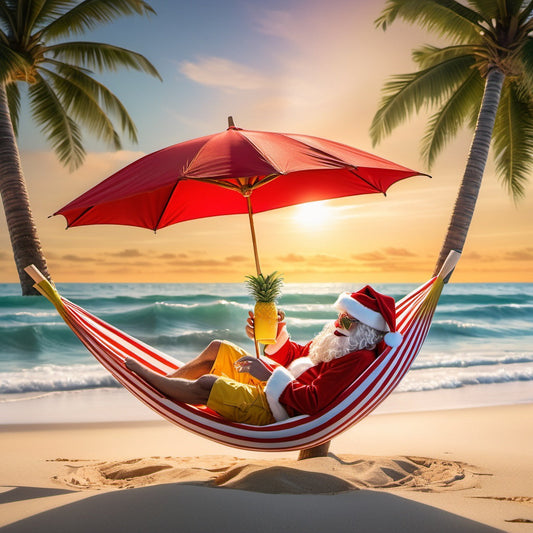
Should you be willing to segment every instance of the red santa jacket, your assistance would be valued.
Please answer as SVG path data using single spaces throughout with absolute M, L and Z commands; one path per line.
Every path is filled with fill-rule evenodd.
M 292 342 L 284 329 L 278 338 L 276 344 L 267 346 L 265 352 L 267 356 L 283 366 L 276 367 L 272 375 L 267 382 L 265 389 L 268 402 L 274 417 L 277 421 L 301 414 L 314 414 L 324 409 L 368 367 L 378 354 L 378 350 L 359 350 L 328 362 L 322 362 L 315 365 L 308 356 L 311 342 L 304 346 Z

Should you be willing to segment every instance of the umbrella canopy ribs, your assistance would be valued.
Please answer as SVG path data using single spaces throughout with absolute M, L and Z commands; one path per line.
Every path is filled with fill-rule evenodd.
M 237 129 L 230 116 L 228 130 L 166 147 L 140 158 L 114 174 L 54 213 L 66 217 L 68 227 L 97 224 L 113 224 L 143 227 L 155 230 L 184 221 L 221 215 L 248 214 L 250 224 L 257 273 L 261 273 L 253 220 L 253 214 L 303 203 L 363 194 L 384 193 L 397 181 L 423 173 L 402 166 L 374 155 L 343 144 L 312 136 Z

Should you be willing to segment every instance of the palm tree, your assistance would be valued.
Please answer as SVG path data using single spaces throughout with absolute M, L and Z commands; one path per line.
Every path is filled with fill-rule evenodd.
M 388 0 L 376 24 L 384 30 L 398 18 L 426 29 L 451 40 L 451 45 L 443 47 L 424 46 L 413 51 L 413 58 L 419 68 L 417 72 L 396 76 L 384 85 L 382 101 L 371 126 L 371 137 L 376 144 L 395 127 L 423 106 L 436 108 L 436 112 L 430 117 L 422 144 L 422 153 L 429 167 L 444 146 L 464 124 L 471 127 L 474 133 L 466 167 L 446 237 L 435 269 L 436 273 L 451 249 L 462 251 L 473 214 L 489 151 L 492 141 L 498 176 L 516 201 L 523 196 L 533 160 L 533 0 L 469 0 L 463 4 L 453 0 Z
M 118 122 L 122 131 L 127 133 L 131 141 L 137 141 L 135 125 L 120 100 L 108 89 L 94 78 L 92 71 L 116 70 L 120 67 L 132 68 L 159 77 L 157 70 L 144 56 L 129 50 L 108 44 L 96 42 L 65 40 L 124 15 L 147 15 L 155 11 L 143 0 L 87 0 L 80 2 L 72 0 L 0 0 L 0 188 L 15 260 L 23 294 L 34 294 L 31 280 L 22 269 L 33 262 L 49 279 L 48 271 L 33 219 L 16 141 L 16 136 L 22 99 L 20 84 L 27 84 L 30 107 L 34 119 L 61 162 L 72 170 L 80 166 L 85 156 L 80 125 L 115 149 L 121 149 L 120 138 L 110 117 Z

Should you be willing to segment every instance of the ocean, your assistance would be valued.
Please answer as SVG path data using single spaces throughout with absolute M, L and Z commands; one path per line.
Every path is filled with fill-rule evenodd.
M 420 393 L 425 392 L 424 398 L 437 398 L 440 408 L 476 405 L 533 402 L 533 284 L 522 283 L 486 284 L 448 284 L 444 289 L 427 339 L 413 366 L 392 396 L 421 398 Z M 244 326 L 252 301 L 243 284 L 59 284 L 61 294 L 104 320 L 184 362 L 193 358 L 213 339 L 228 339 L 253 353 L 253 345 L 245 334 Z M 94 360 L 60 318 L 50 303 L 42 297 L 22 297 L 17 284 L 0 284 L 0 425 L 6 407 L 33 398 L 74 392 L 120 390 L 121 386 Z M 325 322 L 335 317 L 333 303 L 340 292 L 354 289 L 346 284 L 286 284 L 278 306 L 286 312 L 288 328 L 294 341 L 305 343 L 321 330 Z M 399 299 L 417 286 L 413 284 L 375 284 L 377 289 Z

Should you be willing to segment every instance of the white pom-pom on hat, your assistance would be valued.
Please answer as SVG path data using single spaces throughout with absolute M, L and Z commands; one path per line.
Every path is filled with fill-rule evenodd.
M 383 339 L 386 344 L 391 347 L 394 348 L 398 347 L 401 343 L 403 339 L 403 335 L 398 332 L 390 332 L 385 334 L 384 339 Z

